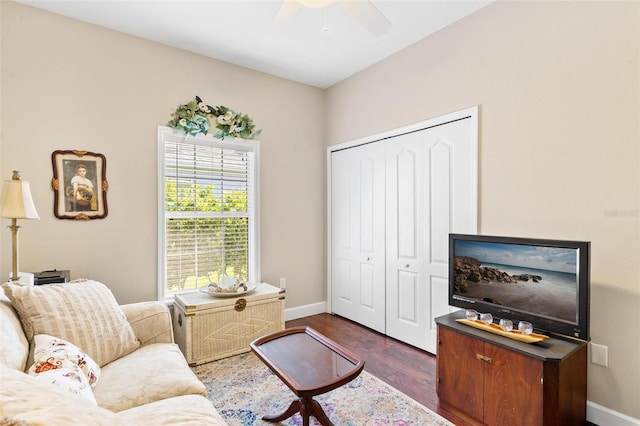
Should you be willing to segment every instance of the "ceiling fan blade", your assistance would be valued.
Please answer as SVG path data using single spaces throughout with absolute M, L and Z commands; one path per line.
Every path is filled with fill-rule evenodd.
M 283 0 L 282 5 L 279 10 L 276 16 L 273 24 L 276 29 L 280 30 L 284 30 L 288 26 L 297 14 L 301 6 L 297 1 L 293 0 Z
M 358 1 L 342 0 L 338 2 L 355 17 L 369 32 L 375 36 L 379 36 L 387 32 L 391 28 L 392 24 L 370 1 Z

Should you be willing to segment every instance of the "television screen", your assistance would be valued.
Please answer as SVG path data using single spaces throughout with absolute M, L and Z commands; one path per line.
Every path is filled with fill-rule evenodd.
M 516 322 L 520 320 L 530 321 L 540 331 L 588 340 L 589 290 L 589 242 L 582 242 L 450 234 L 450 305 L 466 308 L 472 308 L 480 312 L 490 312 L 497 318 L 507 318 Z

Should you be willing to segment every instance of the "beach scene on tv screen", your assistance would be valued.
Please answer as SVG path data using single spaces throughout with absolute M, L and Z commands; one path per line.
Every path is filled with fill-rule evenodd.
M 455 241 L 454 294 L 469 299 L 475 299 L 546 317 L 563 320 L 572 323 L 576 323 L 577 295 L 577 274 L 578 250 L 573 248 L 565 248 L 475 241 L 460 240 Z

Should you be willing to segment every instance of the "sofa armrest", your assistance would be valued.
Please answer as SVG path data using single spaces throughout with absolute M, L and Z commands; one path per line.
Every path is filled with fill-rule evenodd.
M 142 346 L 154 343 L 174 343 L 171 315 L 168 308 L 165 303 L 155 301 L 128 304 L 120 305 Z

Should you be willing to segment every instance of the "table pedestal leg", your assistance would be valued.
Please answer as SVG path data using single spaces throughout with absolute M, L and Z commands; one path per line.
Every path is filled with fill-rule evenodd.
M 286 419 L 300 411 L 303 421 L 303 426 L 309 426 L 309 417 L 312 416 L 316 418 L 322 426 L 333 426 L 333 424 L 325 414 L 320 404 L 312 398 L 308 397 L 304 397 L 297 400 L 294 400 L 286 410 L 280 414 L 263 416 L 262 420 L 269 422 L 278 422 Z
M 308 421 L 309 415 L 314 416 L 318 420 L 321 425 L 326 426 L 333 426 L 333 423 L 329 419 L 323 410 L 320 404 L 315 400 L 311 398 L 308 398 L 307 409 L 307 414 L 306 419 L 303 414 L 303 417 L 304 426 L 308 426 Z M 302 408 L 301 411 L 302 414 Z
M 287 409 L 283 412 L 279 414 L 273 415 L 265 415 L 262 419 L 269 422 L 278 422 L 286 419 L 290 417 L 300 411 L 300 400 L 294 400 Z

